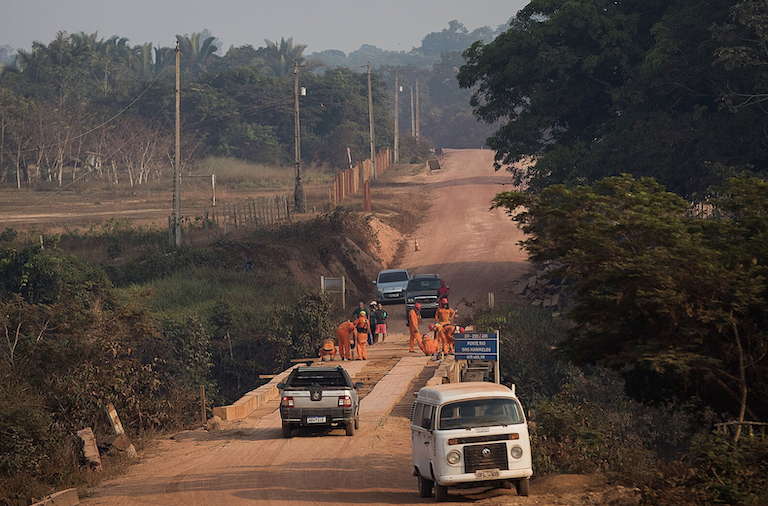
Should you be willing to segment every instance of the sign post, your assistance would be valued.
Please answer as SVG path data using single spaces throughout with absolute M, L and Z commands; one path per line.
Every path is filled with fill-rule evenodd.
M 345 300 L 346 290 L 345 281 L 345 277 L 333 278 L 321 276 L 321 290 L 325 292 L 341 293 L 342 301 L 342 309 L 346 309 Z
M 455 360 L 481 360 L 494 362 L 494 374 L 496 383 L 500 384 L 499 351 L 499 332 L 498 330 L 493 333 L 458 333 L 454 335 L 455 345 Z

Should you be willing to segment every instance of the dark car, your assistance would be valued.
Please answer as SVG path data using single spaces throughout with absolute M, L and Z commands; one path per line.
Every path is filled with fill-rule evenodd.
M 421 314 L 428 317 L 433 316 L 438 308 L 438 296 L 437 292 L 441 285 L 439 275 L 435 274 L 417 274 L 412 276 L 407 285 L 405 294 L 406 310 L 408 311 L 414 307 L 415 303 L 421 304 Z

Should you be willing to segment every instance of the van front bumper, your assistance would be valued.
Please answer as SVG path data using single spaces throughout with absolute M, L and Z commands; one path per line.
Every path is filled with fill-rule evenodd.
M 435 481 L 439 484 L 445 486 L 453 486 L 460 485 L 475 486 L 479 487 L 486 486 L 494 482 L 527 478 L 533 476 L 533 469 L 515 469 L 511 470 L 500 470 L 499 475 L 487 478 L 478 478 L 475 473 L 471 473 L 444 475 L 435 476 Z

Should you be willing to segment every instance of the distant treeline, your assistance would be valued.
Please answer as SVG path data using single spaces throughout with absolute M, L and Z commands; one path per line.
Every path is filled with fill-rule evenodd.
M 364 66 L 370 61 L 376 144 L 382 147 L 393 145 L 394 85 L 396 72 L 400 78 L 399 123 L 401 138 L 401 160 L 423 159 L 425 145 L 462 147 L 482 145 L 490 130 L 473 119 L 469 105 L 469 92 L 460 90 L 455 75 L 464 62 L 459 53 L 479 39 L 489 43 L 497 33 L 487 27 L 470 32 L 455 20 L 448 29 L 425 36 L 421 47 L 406 53 L 387 52 L 367 45 L 348 56 L 331 51 L 305 57 L 306 45 L 295 44 L 291 38 L 265 42 L 265 47 L 230 47 L 222 57 L 215 38 L 206 32 L 178 36 L 181 80 L 182 163 L 208 155 L 227 156 L 265 164 L 291 166 L 294 158 L 294 72 L 298 70 L 300 87 L 307 90 L 300 100 L 302 161 L 340 170 L 349 166 L 348 147 L 354 162 L 369 157 L 368 85 Z M 3 51 L 4 64 L 0 64 L 0 182 L 20 185 L 48 181 L 76 180 L 86 173 L 125 181 L 132 185 L 159 178 L 173 166 L 175 113 L 175 47 L 133 46 L 118 36 L 99 38 L 97 34 L 59 32 L 50 43 L 35 42 L 30 50 L 19 50 L 12 59 L 6 46 Z

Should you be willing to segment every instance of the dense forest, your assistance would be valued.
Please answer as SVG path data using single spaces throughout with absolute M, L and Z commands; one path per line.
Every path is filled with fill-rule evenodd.
M 354 163 L 370 156 L 366 67 L 370 65 L 376 141 L 379 147 L 393 146 L 394 88 L 396 73 L 400 84 L 399 117 L 402 157 L 408 159 L 423 157 L 425 146 L 480 147 L 491 130 L 471 116 L 468 91 L 460 90 L 454 77 L 462 61 L 460 53 L 476 40 L 491 41 L 495 33 L 488 27 L 470 32 L 455 20 L 446 30 L 426 35 L 421 46 L 408 53 L 387 52 L 366 46 L 348 56 L 332 52 L 304 55 L 306 46 L 285 38 L 257 48 L 249 45 L 221 50 L 208 32 L 176 36 L 180 53 L 182 164 L 211 155 L 230 157 L 268 165 L 291 166 L 294 158 L 294 72 L 306 93 L 300 100 L 302 161 L 337 171 L 349 166 L 348 150 Z M 0 72 L 0 183 L 17 184 L 76 179 L 87 173 L 100 177 L 112 175 L 133 185 L 167 174 L 174 147 L 175 48 L 144 44 L 132 46 L 118 35 L 102 39 L 96 34 L 59 32 L 50 43 L 35 42 L 30 50 L 20 50 L 14 55 L 5 47 Z

